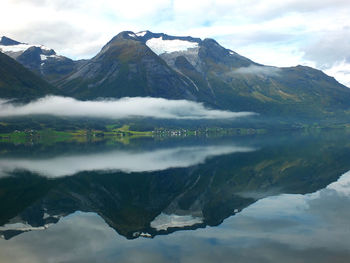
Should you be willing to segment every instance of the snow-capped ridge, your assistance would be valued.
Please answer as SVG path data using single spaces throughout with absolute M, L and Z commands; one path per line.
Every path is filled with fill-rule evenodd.
M 60 59 L 61 57 L 54 54 L 52 55 L 46 55 L 42 54 L 40 55 L 41 61 L 47 60 L 49 58 L 53 58 Z
M 43 51 L 47 53 L 47 52 L 56 53 L 52 49 L 40 44 L 31 44 L 19 42 L 15 40 L 5 37 L 7 36 L 2 36 L 0 40 L 0 51 L 14 58 L 18 57 L 19 56 L 29 49 L 35 47 L 39 48 Z
M 37 47 L 43 50 L 47 51 L 51 51 L 51 49 L 43 45 L 33 45 L 22 43 L 15 45 L 0 45 L 0 50 L 5 53 L 10 52 L 14 53 L 16 52 L 20 52 L 22 53 L 32 47 Z
M 133 38 L 137 38 L 137 35 L 134 33 L 128 33 L 129 36 Z
M 158 38 L 152 38 L 146 41 L 146 45 L 155 53 L 158 55 L 160 55 L 164 53 L 170 53 L 175 52 L 186 51 L 189 49 L 198 48 L 198 43 L 184 40 L 177 39 L 171 40 L 167 40 L 163 39 L 163 35 Z
M 147 33 L 147 31 L 141 31 L 135 34 L 135 35 L 139 37 L 144 37 Z

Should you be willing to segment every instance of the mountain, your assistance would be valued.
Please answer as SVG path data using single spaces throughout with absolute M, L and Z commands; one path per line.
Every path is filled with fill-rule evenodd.
M 175 99 L 185 99 L 196 100 L 195 88 L 189 80 L 179 74 L 167 65 L 165 61 L 163 60 L 144 44 L 140 41 L 137 41 L 126 32 L 119 34 L 106 44 L 98 54 L 80 67 L 60 84 L 64 91 L 73 96 L 82 99 L 94 99 L 98 97 L 148 96 Z
M 62 92 L 29 70 L 24 67 L 13 59 L 6 55 L 0 52 L 0 98 L 15 98 L 28 101 L 29 100 L 41 97 L 50 94 L 62 94 Z
M 57 55 L 55 51 L 49 48 L 42 45 L 33 45 L 19 42 L 4 36 L 0 38 L 0 51 L 15 59 L 27 68 L 31 70 L 41 76 L 48 81 L 53 82 L 72 72 L 76 65 L 78 63 L 64 56 Z
M 33 46 L 2 37 L 0 43 L 0 48 L 28 68 L 37 73 L 63 91 L 67 95 L 80 99 L 114 98 L 142 96 L 159 97 L 170 99 L 184 99 L 202 102 L 209 107 L 234 111 L 252 111 L 284 121 L 327 121 L 331 120 L 342 121 L 348 119 L 348 111 L 350 107 L 350 89 L 339 83 L 333 78 L 318 70 L 309 67 L 301 66 L 282 68 L 262 65 L 242 56 L 231 50 L 223 47 L 213 39 L 202 39 L 190 37 L 181 37 L 147 31 L 136 33 L 129 31 L 124 31 L 112 38 L 101 50 L 97 55 L 90 59 L 79 61 L 74 61 L 58 55 L 52 50 L 42 46 Z
M 334 113 L 343 114 L 350 107 L 350 89 L 337 82 L 334 78 L 328 76 L 321 71 L 309 67 L 301 66 L 281 68 L 262 65 L 255 62 L 219 45 L 215 40 L 172 36 L 161 33 L 154 33 L 147 31 L 136 33 L 126 31 L 120 33 L 107 43 L 96 56 L 82 64 L 71 74 L 58 82 L 58 86 L 70 95 L 80 99 L 93 99 L 101 97 L 145 96 L 160 97 L 171 99 L 188 99 L 202 102 L 212 107 L 237 111 L 252 111 L 268 115 L 310 118 L 317 118 L 332 117 Z
M 98 97 L 148 96 L 172 99 L 187 99 L 201 101 L 214 105 L 219 106 L 215 101 L 215 95 L 207 79 L 202 77 L 201 62 L 198 56 L 201 45 L 205 46 L 210 45 L 211 41 L 202 41 L 198 38 L 186 37 L 175 37 L 162 34 L 155 34 L 148 31 L 136 34 L 129 31 L 120 33 L 107 43 L 97 55 L 82 66 L 75 72 L 60 83 L 60 87 L 73 96 L 84 99 L 92 99 Z M 237 65 L 248 65 L 254 63 L 247 59 L 238 55 L 232 56 Z M 157 39 L 163 37 L 164 41 Z M 216 54 L 220 56 L 228 54 Z

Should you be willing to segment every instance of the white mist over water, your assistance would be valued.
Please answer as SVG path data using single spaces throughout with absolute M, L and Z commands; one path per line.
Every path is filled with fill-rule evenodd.
M 70 97 L 48 96 L 26 104 L 12 104 L 0 99 L 0 117 L 10 117 L 32 115 L 47 115 L 73 117 L 85 117 L 104 118 L 119 119 L 137 117 L 147 117 L 162 119 L 217 119 L 231 119 L 250 116 L 256 114 L 251 112 L 236 112 L 208 109 L 201 103 L 184 100 L 169 100 L 161 98 L 143 97 L 127 97 L 119 99 L 88 101 L 80 101 Z
M 138 152 L 123 150 L 90 154 L 83 154 L 59 156 L 45 159 L 17 158 L 8 158 L 0 159 L 0 178 L 9 176 L 10 173 L 17 170 L 26 170 L 50 178 L 54 178 L 73 175 L 83 171 L 112 171 L 135 172 L 143 172 L 158 171 L 173 168 L 184 168 L 203 163 L 209 158 L 216 156 L 235 153 L 251 152 L 255 150 L 254 148 L 231 145 L 221 146 L 213 146 L 197 146 L 179 147 Z

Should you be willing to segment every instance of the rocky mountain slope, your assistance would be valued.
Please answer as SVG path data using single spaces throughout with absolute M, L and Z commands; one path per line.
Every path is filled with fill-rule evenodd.
M 93 99 L 100 97 L 144 96 L 161 97 L 175 99 L 189 99 L 203 102 L 210 106 L 225 109 L 241 111 L 247 111 L 288 116 L 301 116 L 308 118 L 331 116 L 335 112 L 342 113 L 350 107 L 350 90 L 321 71 L 308 67 L 301 66 L 286 68 L 282 68 L 260 65 L 232 51 L 221 46 L 213 39 L 201 39 L 189 37 L 177 37 L 164 34 L 157 34 L 147 31 L 135 33 L 127 31 L 119 34 L 103 47 L 101 51 L 93 58 L 89 60 L 68 77 L 62 80 L 59 85 L 63 90 L 72 96 L 83 99 Z
M 37 98 L 42 97 L 49 94 L 62 94 L 62 92 L 29 70 L 24 67 L 13 59 L 6 55 L 0 52 L 0 98 L 10 99 L 15 98 L 20 99 L 26 101 Z

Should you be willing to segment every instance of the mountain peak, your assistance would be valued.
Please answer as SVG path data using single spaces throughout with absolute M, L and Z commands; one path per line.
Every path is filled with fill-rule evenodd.
M 119 33 L 112 38 L 105 46 L 106 47 L 110 45 L 110 44 L 114 42 L 128 39 L 137 40 L 137 36 L 134 32 L 130 31 L 123 31 Z
M 204 42 L 207 43 L 211 43 L 214 44 L 219 45 L 217 41 L 211 38 L 206 38 L 202 41 Z
M 21 43 L 5 36 L 2 36 L 0 39 L 0 45 L 8 46 L 17 45 L 21 44 Z

